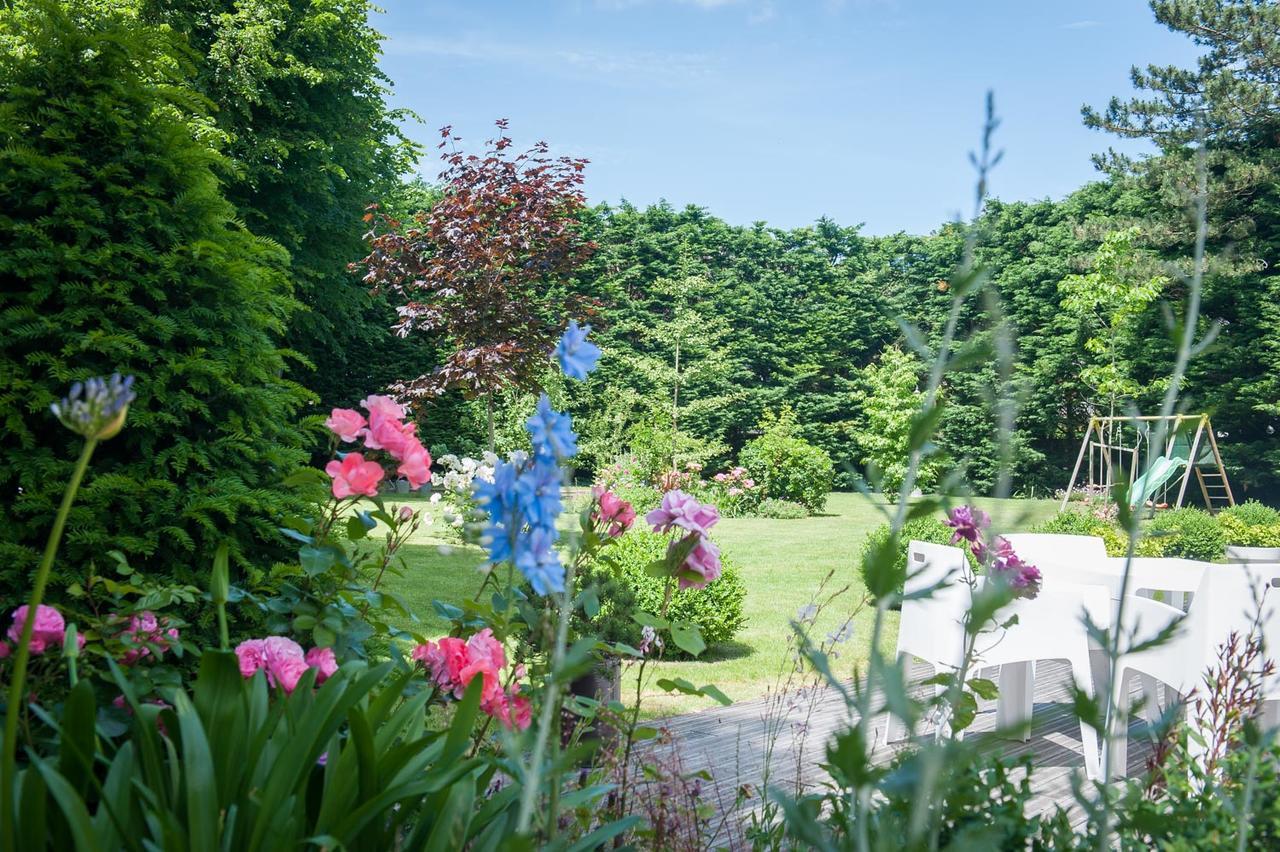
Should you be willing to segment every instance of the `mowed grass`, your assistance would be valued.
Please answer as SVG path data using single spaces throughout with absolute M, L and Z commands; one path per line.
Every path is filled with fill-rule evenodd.
M 760 697 L 778 683 L 780 675 L 789 665 L 791 622 L 803 607 L 843 589 L 826 607 L 811 630 L 818 641 L 852 618 L 850 639 L 838 646 L 839 657 L 833 661 L 836 672 L 847 677 L 868 658 L 873 611 L 858 606 L 865 595 L 857 565 L 865 534 L 885 520 L 884 512 L 891 510 L 883 500 L 850 493 L 832 493 L 823 515 L 802 519 L 725 518 L 716 526 L 713 538 L 741 571 L 747 591 L 745 601 L 746 626 L 731 643 L 710 648 L 696 660 L 663 662 L 647 666 L 642 701 L 646 717 L 704 709 L 714 703 L 708 699 L 667 693 L 655 685 L 658 678 L 683 677 L 696 685 L 715 684 L 735 701 Z M 422 622 L 403 626 L 430 637 L 447 631 L 447 623 L 434 612 L 431 600 L 456 601 L 473 596 L 482 579 L 476 568 L 484 558 L 479 548 L 447 544 L 430 526 L 424 527 L 404 551 L 408 568 L 403 577 L 393 578 L 387 586 L 405 598 Z M 1053 500 L 975 500 L 976 504 L 993 514 L 997 526 L 1009 530 L 1024 529 L 1055 514 L 1057 506 Z M 897 613 L 890 613 L 883 638 L 883 650 L 890 651 L 896 639 Z M 635 694 L 634 672 L 624 687 L 624 700 L 630 702 Z M 402 498 L 396 501 L 424 508 L 428 505 L 421 498 Z

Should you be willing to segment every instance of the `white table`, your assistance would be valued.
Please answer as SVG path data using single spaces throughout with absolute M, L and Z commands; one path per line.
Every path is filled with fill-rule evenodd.
M 1112 558 L 1086 566 L 1076 565 L 1040 565 L 1043 577 L 1041 594 L 1050 594 L 1054 580 L 1079 584 L 1100 585 L 1107 588 L 1113 605 L 1118 604 L 1126 561 L 1131 561 L 1126 593 L 1133 594 L 1161 592 L 1174 598 L 1167 603 L 1184 609 L 1186 595 L 1196 590 L 1205 570 L 1212 568 L 1212 563 L 1174 558 L 1135 557 L 1131 560 Z M 1001 665 L 997 711 L 997 728 L 1004 730 L 1020 729 L 1023 741 L 1029 738 L 1034 699 L 1034 662 Z M 1107 676 L 1106 658 L 1099 646 L 1094 654 L 1094 684 L 1096 690 Z M 1109 627 L 1113 616 L 1109 614 L 1091 613 L 1091 618 L 1102 627 Z

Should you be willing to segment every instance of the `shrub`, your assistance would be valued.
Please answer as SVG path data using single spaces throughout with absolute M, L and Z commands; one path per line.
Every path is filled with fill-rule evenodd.
M 1203 510 L 1192 508 L 1179 508 L 1158 513 L 1147 526 L 1147 538 L 1159 544 L 1160 555 L 1207 561 L 1221 560 L 1225 551 L 1226 537 L 1216 518 Z
M 756 513 L 759 517 L 777 519 L 797 519 L 809 516 L 809 511 L 801 504 L 786 500 L 770 498 L 761 502 Z
M 765 497 L 791 501 L 802 505 L 811 513 L 820 512 L 824 507 L 833 481 L 833 466 L 831 458 L 825 450 L 810 444 L 797 436 L 795 417 L 787 407 L 776 417 L 767 416 L 761 422 L 765 434 L 745 445 L 740 455 L 739 462 L 762 488 Z
M 1280 524 L 1280 510 L 1267 506 L 1255 500 L 1249 500 L 1243 503 L 1225 509 L 1217 516 L 1221 519 L 1233 519 L 1247 526 L 1268 526 Z
M 930 517 L 913 519 L 905 523 L 900 534 L 896 562 L 898 570 L 906 571 L 909 545 L 912 540 L 935 544 L 951 545 L 954 530 L 939 519 Z M 869 532 L 864 539 L 859 556 L 858 569 L 865 586 L 866 561 L 873 549 L 882 546 L 889 539 L 890 527 L 887 523 L 879 526 Z M 977 570 L 978 566 L 968 549 L 963 549 L 972 567 Z
M 1217 516 L 1227 544 L 1249 547 L 1280 547 L 1280 511 L 1251 500 L 1223 511 Z
M 235 211 L 219 192 L 222 158 L 193 136 L 192 125 L 205 121 L 175 84 L 176 54 L 165 33 L 106 9 L 112 4 L 70 4 L 71 11 L 49 4 L 20 18 L 0 45 L 0 246 L 0 466 L 0 493 L 11 496 L 0 540 L 0 606 L 24 586 L 80 447 L 75 436 L 27 413 L 47 410 L 70 381 L 117 371 L 140 376 L 128 430 L 102 447 L 70 518 L 54 588 L 66 588 L 108 549 L 122 550 L 138 568 L 155 577 L 192 581 L 220 542 L 228 541 L 235 562 L 266 564 L 285 554 L 278 522 L 304 506 L 281 482 L 303 459 L 296 413 L 308 396 L 285 378 L 287 358 L 277 343 L 296 304 L 289 295 L 286 252 L 237 225 Z
M 1247 547 L 1280 547 L 1280 523 L 1276 523 L 1264 525 L 1251 525 L 1242 521 L 1236 516 L 1224 514 L 1218 518 L 1226 544 Z
M 1126 533 L 1117 525 L 1088 512 L 1073 511 L 1067 510 L 1033 528 L 1033 533 L 1064 534 L 1094 536 L 1103 539 L 1109 556 L 1124 556 L 1127 552 L 1128 539 Z
M 707 501 L 713 503 L 724 517 L 742 517 L 757 514 L 761 504 L 764 489 L 752 479 L 745 467 L 737 466 L 728 471 L 715 474 L 710 480 L 701 485 Z M 803 516 L 808 514 L 804 507 L 800 507 Z
M 663 601 L 665 581 L 646 572 L 648 566 L 665 555 L 668 537 L 637 528 L 621 537 L 597 560 L 585 565 L 579 576 L 582 588 L 596 584 L 601 607 L 595 619 L 583 620 L 586 631 L 609 641 L 621 641 L 636 647 L 640 641 L 642 627 L 631 618 L 637 612 L 660 613 Z M 673 622 L 690 622 L 697 625 L 705 642 L 709 647 L 732 639 L 745 624 L 743 609 L 745 589 L 739 570 L 723 553 L 721 578 L 701 589 L 692 588 L 674 591 L 666 615 Z M 680 654 L 673 645 L 667 648 L 667 656 Z
M 661 495 L 648 478 L 647 473 L 640 461 L 634 454 L 622 455 L 612 463 L 597 471 L 594 484 L 612 492 L 632 505 L 639 516 L 658 506 L 661 500 Z

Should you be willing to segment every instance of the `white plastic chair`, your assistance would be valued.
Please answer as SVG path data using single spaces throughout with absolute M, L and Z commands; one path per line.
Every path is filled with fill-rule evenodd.
M 1106 588 L 1052 582 L 1034 599 L 1017 599 L 999 613 L 1000 622 L 1016 614 L 1018 623 L 980 638 L 978 666 L 999 666 L 1045 659 L 1063 659 L 1069 662 L 1076 685 L 1092 695 L 1093 688 L 1088 639 L 1080 619 L 1081 610 L 1104 614 L 1108 606 Z M 927 588 L 954 574 L 954 582 L 924 599 L 904 601 L 901 613 L 897 654 L 899 660 L 906 655 L 916 656 L 939 671 L 957 671 L 962 660 L 964 647 L 963 620 L 972 603 L 971 591 L 958 575 L 967 568 L 964 553 L 957 548 L 912 541 L 908 553 L 908 578 L 904 588 L 908 594 Z M 1097 732 L 1082 721 L 1081 737 L 1086 773 L 1090 779 L 1099 777 L 1100 767 Z M 906 736 L 900 722 L 891 718 L 886 734 L 889 740 Z M 1030 707 L 1024 708 L 1029 717 Z
M 1159 646 L 1123 656 L 1119 659 L 1117 686 L 1122 686 L 1130 672 L 1164 683 L 1169 689 L 1184 696 L 1202 684 L 1204 673 L 1218 662 L 1219 649 L 1233 631 L 1247 636 L 1263 608 L 1259 622 L 1266 655 L 1274 660 L 1280 651 L 1280 619 L 1277 615 L 1274 588 L 1280 584 L 1280 565 L 1254 564 L 1216 565 L 1204 572 L 1182 624 L 1174 636 Z M 1183 613 L 1177 608 L 1138 596 L 1127 596 L 1123 618 L 1126 641 L 1140 642 L 1151 638 Z M 1127 751 L 1126 725 L 1121 723 L 1112 741 L 1111 774 L 1122 775 Z M 1263 702 L 1280 702 L 1280 680 L 1263 684 Z M 1144 679 L 1145 706 L 1149 712 L 1155 708 L 1154 691 Z

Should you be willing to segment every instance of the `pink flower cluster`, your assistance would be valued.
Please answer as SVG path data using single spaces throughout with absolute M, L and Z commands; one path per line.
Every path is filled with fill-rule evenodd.
M 725 488 L 728 496 L 733 497 L 740 496 L 747 491 L 753 490 L 758 486 L 749 475 L 746 468 L 737 465 L 729 471 L 716 474 L 713 479 L 716 483 Z
M 516 688 L 504 689 L 501 682 L 501 670 L 507 665 L 503 645 L 494 637 L 491 628 L 485 628 L 464 641 L 456 637 L 445 637 L 436 642 L 429 641 L 414 648 L 411 654 L 412 659 L 423 663 L 433 683 L 445 694 L 456 699 L 463 696 L 468 685 L 479 674 L 482 678 L 481 709 L 508 727 L 523 730 L 529 726 L 531 719 L 531 704 L 527 697 L 519 695 Z M 517 679 L 522 674 L 518 668 L 515 673 Z
M 969 506 L 958 506 L 950 512 L 946 524 L 954 529 L 952 543 L 966 542 L 977 561 L 987 566 L 989 575 L 1004 577 L 1022 596 L 1033 597 L 1038 592 L 1042 576 L 1037 567 L 1019 558 L 1008 540 L 998 535 L 989 545 L 985 540 L 985 531 L 990 527 L 991 518 L 982 510 Z
M 699 503 L 695 498 L 677 489 L 665 493 L 660 506 L 646 515 L 646 520 L 652 527 L 654 532 L 667 533 L 677 528 L 699 536 L 697 541 L 681 568 L 701 577 L 701 581 L 693 580 L 683 573 L 679 579 L 680 589 L 691 587 L 700 588 L 719 578 L 721 570 L 719 549 L 707 538 L 708 530 L 719 521 L 719 512 L 714 506 Z M 671 541 L 668 553 L 678 546 L 679 539 Z
M 253 639 L 242 642 L 235 649 L 242 677 L 249 678 L 259 671 L 265 671 L 268 682 L 271 686 L 280 686 L 287 694 L 292 692 L 307 669 L 317 669 L 316 684 L 322 683 L 336 672 L 338 667 L 332 648 L 313 648 L 304 654 L 303 649 L 294 641 L 286 637 L 273 636 L 262 639 Z
M 368 412 L 368 419 L 354 409 L 334 408 L 325 425 L 344 442 L 353 443 L 362 439 L 367 450 L 383 450 L 398 462 L 397 473 L 408 481 L 411 487 L 417 489 L 431 480 L 431 456 L 416 435 L 416 424 L 403 421 L 407 410 L 386 395 L 371 395 L 360 403 Z M 353 452 L 331 462 L 324 468 L 333 480 L 332 487 L 334 496 L 339 499 L 356 495 L 376 496 L 378 484 L 385 472 L 379 463 L 365 460 L 363 453 Z
M 128 628 L 121 632 L 118 636 L 129 646 L 121 660 L 126 665 L 131 665 L 151 655 L 153 648 L 158 660 L 179 638 L 179 631 L 175 628 L 169 627 L 167 619 L 159 619 L 151 610 L 130 616 Z
M 606 527 L 606 534 L 614 539 L 626 532 L 634 522 L 636 514 L 631 504 L 601 486 L 595 486 L 592 491 L 597 505 L 592 514 L 592 521 Z
M 65 638 L 66 625 L 62 616 L 55 607 L 44 605 L 38 605 L 30 643 L 30 652 L 34 655 L 40 655 L 47 649 L 53 647 L 61 647 Z M 28 613 L 28 606 L 24 605 L 15 609 L 12 614 L 12 623 L 6 634 L 9 642 L 0 641 L 0 659 L 9 657 L 21 637 Z M 83 634 L 77 634 L 78 647 L 83 647 L 85 642 Z

